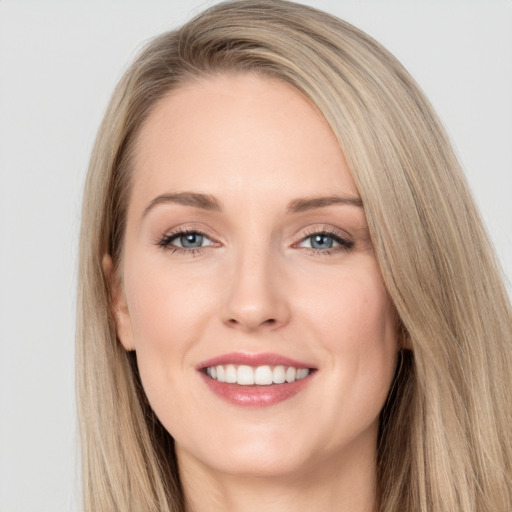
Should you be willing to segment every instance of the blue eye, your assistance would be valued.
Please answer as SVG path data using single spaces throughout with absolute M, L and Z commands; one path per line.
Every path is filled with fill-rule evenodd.
M 334 243 L 333 237 L 322 234 L 317 234 L 309 237 L 311 241 L 310 243 L 312 248 L 317 249 L 331 249 Z
M 326 232 L 316 232 L 303 239 L 298 245 L 301 247 L 315 250 L 317 252 L 322 252 L 327 253 L 342 250 L 346 250 L 351 249 L 354 245 L 354 243 L 341 237 L 338 234 Z
M 172 234 L 163 236 L 162 239 L 157 242 L 159 246 L 165 249 L 171 249 L 174 251 L 178 251 L 187 252 L 187 250 L 193 252 L 193 251 L 214 244 L 206 235 L 196 231 L 181 231 Z
M 197 248 L 202 246 L 204 238 L 202 234 L 196 233 L 186 233 L 188 234 L 183 234 L 173 240 L 179 240 L 180 247 L 187 248 Z

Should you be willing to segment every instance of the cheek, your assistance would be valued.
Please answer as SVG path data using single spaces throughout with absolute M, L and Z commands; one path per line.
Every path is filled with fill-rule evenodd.
M 305 288 L 309 291 L 300 294 L 304 299 L 301 315 L 310 319 L 311 323 L 322 331 L 322 338 L 332 353 L 349 350 L 363 351 L 373 346 L 393 344 L 396 338 L 396 316 L 383 284 L 374 258 L 368 258 L 364 265 L 350 268 L 343 272 L 338 271 L 322 277 L 321 281 L 317 278 L 314 282 L 306 283 Z
M 383 284 L 376 263 L 371 262 L 358 268 L 351 268 L 350 272 L 340 272 L 321 282 L 317 282 L 314 288 L 310 282 L 308 288 L 317 292 L 309 294 L 308 300 L 303 303 L 301 315 L 308 322 L 310 329 L 315 331 L 318 345 L 328 365 L 330 379 L 325 381 L 324 393 L 333 397 L 336 403 L 340 404 L 340 421 L 357 421 L 368 424 L 377 417 L 385 401 L 394 373 L 397 349 L 397 324 L 396 315 Z
M 165 390 L 180 388 L 180 375 L 191 370 L 189 354 L 204 328 L 210 313 L 211 294 L 203 281 L 191 278 L 185 267 L 169 269 L 157 264 L 145 266 L 146 271 L 141 271 L 142 266 L 135 265 L 127 268 L 126 283 L 126 294 L 129 299 L 128 303 L 140 376 L 149 401 L 156 406 L 161 402 L 167 403 L 175 398 Z
M 134 263 L 132 273 L 129 268 L 126 280 L 126 293 L 129 298 L 129 306 L 130 316 L 135 338 L 138 345 L 137 349 L 143 349 L 148 345 L 161 350 L 171 350 L 178 348 L 177 343 L 186 344 L 188 339 L 193 339 L 195 331 L 200 327 L 201 314 L 208 311 L 207 305 L 211 302 L 211 295 L 208 291 L 208 283 L 191 275 L 186 266 L 169 269 L 161 263 L 137 267 Z

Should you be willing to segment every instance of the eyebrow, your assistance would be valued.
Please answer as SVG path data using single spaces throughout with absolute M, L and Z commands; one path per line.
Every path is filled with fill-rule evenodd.
M 335 204 L 349 205 L 362 208 L 363 206 L 362 200 L 358 197 L 352 196 L 343 196 L 336 195 L 332 196 L 307 198 L 299 198 L 291 201 L 288 205 L 286 209 L 288 213 L 298 213 L 310 210 L 329 206 Z
M 144 210 L 142 217 L 145 217 L 151 209 L 160 204 L 179 204 L 209 211 L 222 212 L 222 205 L 220 201 L 212 195 L 200 193 L 188 192 L 178 192 L 159 195 L 152 200 Z M 325 207 L 336 204 L 356 206 L 362 208 L 363 206 L 362 200 L 358 197 L 352 196 L 346 196 L 335 195 L 328 196 L 305 198 L 298 198 L 291 201 L 286 208 L 286 213 L 297 213 Z

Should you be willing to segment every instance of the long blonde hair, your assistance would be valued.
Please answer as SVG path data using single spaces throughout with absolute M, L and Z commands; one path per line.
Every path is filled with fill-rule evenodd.
M 400 337 L 403 345 L 393 386 L 381 416 L 378 449 L 379 512 L 511 512 L 512 504 L 512 312 L 496 259 L 447 136 L 426 98 L 399 62 L 375 41 L 346 22 L 312 8 L 280 0 L 241 0 L 215 5 L 179 29 L 154 38 L 133 63 L 116 88 L 95 142 L 85 189 L 80 246 L 77 342 L 77 382 L 82 451 L 84 510 L 98 512 L 185 511 L 172 439 L 150 409 L 141 386 L 134 353 L 127 353 L 117 339 L 110 307 L 109 285 L 102 268 L 102 257 L 109 253 L 117 264 L 121 255 L 134 143 L 142 123 L 160 99 L 170 90 L 196 78 L 224 72 L 251 72 L 287 81 L 312 100 L 326 118 L 339 141 L 360 192 L 383 279 L 401 321 Z

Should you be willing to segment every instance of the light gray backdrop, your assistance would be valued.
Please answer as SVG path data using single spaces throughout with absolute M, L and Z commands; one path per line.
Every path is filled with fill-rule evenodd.
M 186 20 L 212 1 L 48 1 L 0 0 L 0 512 L 55 512 L 79 510 L 79 478 L 74 396 L 74 330 L 76 246 L 82 185 L 92 142 L 110 93 L 126 65 L 145 40 Z M 512 6 L 510 0 L 378 1 L 311 0 L 303 2 L 328 10 L 362 28 L 394 52 L 417 79 L 437 109 L 455 144 L 509 279 L 512 275 Z

